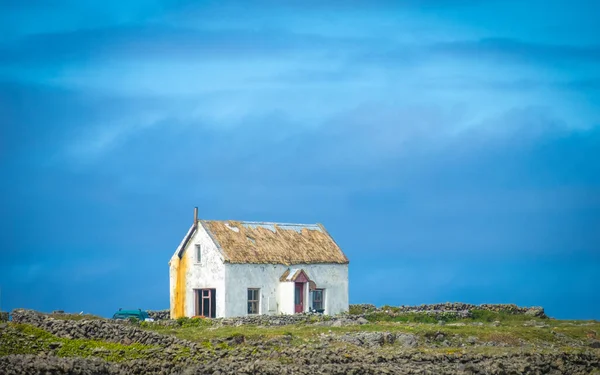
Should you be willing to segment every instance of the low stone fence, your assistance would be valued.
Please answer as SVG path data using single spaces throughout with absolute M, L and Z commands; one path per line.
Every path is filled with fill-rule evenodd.
M 272 315 L 256 315 L 243 317 L 210 319 L 212 324 L 225 326 L 252 325 L 273 326 L 299 324 L 309 324 L 339 326 L 362 324 L 368 323 L 370 316 L 380 313 L 396 316 L 408 313 L 414 313 L 425 314 L 439 320 L 448 320 L 470 318 L 473 310 L 482 310 L 496 312 L 506 312 L 512 314 L 523 314 L 541 318 L 546 318 L 543 307 L 520 307 L 513 304 L 487 304 L 477 305 L 462 303 L 445 303 L 415 306 L 400 306 L 396 307 L 384 306 L 378 308 L 370 304 L 350 305 L 350 313 L 333 316 L 318 314 Z
M 170 311 L 169 309 L 165 309 L 163 310 L 148 310 L 147 312 L 149 316 L 149 317 L 156 321 L 163 320 L 169 320 L 170 318 Z
M 61 316 L 41 313 L 33 310 L 17 309 L 12 311 L 12 323 L 29 324 L 45 330 L 59 337 L 73 339 L 90 339 L 121 343 L 127 345 L 133 343 L 138 343 L 146 345 L 159 345 L 165 347 L 173 345 L 189 346 L 193 346 L 196 344 L 171 336 L 163 335 L 150 331 L 144 330 L 133 325 L 126 321 L 115 321 L 106 319 L 98 318 L 90 320 L 69 319 L 69 315 Z
M 350 312 L 357 315 L 380 312 L 387 313 L 427 313 L 454 312 L 459 313 L 470 312 L 474 310 L 482 310 L 496 312 L 506 312 L 512 314 L 523 314 L 541 318 L 547 318 L 542 307 L 520 307 L 514 304 L 483 304 L 477 305 L 457 302 L 457 303 L 426 304 L 415 306 L 385 306 L 377 307 L 371 304 L 360 304 L 350 305 Z
M 255 325 L 258 326 L 283 326 L 300 324 L 337 327 L 346 326 L 367 324 L 374 313 L 354 314 L 344 314 L 333 316 L 318 314 L 309 314 L 281 315 L 257 315 L 242 317 L 207 319 L 185 318 L 175 320 L 159 321 L 155 324 L 172 325 L 176 324 L 187 325 L 211 325 L 216 327 L 229 326 Z M 468 312 L 422 312 L 433 317 L 436 321 L 441 320 L 448 320 L 450 317 L 455 319 L 466 318 L 470 316 Z M 394 313 L 390 312 L 385 314 L 393 317 L 401 314 Z
M 340 319 L 337 317 L 326 316 L 321 314 L 296 314 L 294 315 L 255 315 L 242 317 L 228 318 L 222 318 L 212 319 L 213 324 L 227 326 L 252 325 L 274 326 L 278 326 L 298 324 L 307 324 Z
M 446 303 L 415 306 L 388 306 L 376 307 L 370 304 L 350 305 L 350 313 L 333 316 L 312 313 L 289 315 L 255 315 L 242 317 L 199 320 L 193 319 L 169 320 L 169 310 L 148 311 L 149 315 L 156 321 L 150 324 L 173 325 L 184 324 L 197 325 L 228 326 L 250 325 L 263 326 L 281 326 L 299 324 L 309 324 L 334 327 L 365 324 L 376 314 L 384 314 L 394 317 L 407 313 L 414 313 L 425 314 L 439 320 L 445 321 L 471 317 L 472 310 L 483 310 L 497 312 L 503 311 L 513 314 L 523 314 L 541 318 L 547 318 L 542 307 L 519 307 L 515 305 L 501 304 L 488 304 L 476 305 L 461 303 Z M 118 342 L 135 342 L 151 345 L 156 345 L 164 340 L 172 340 L 173 342 L 159 344 L 164 345 L 176 344 L 187 345 L 189 342 L 142 329 L 125 321 L 117 321 L 95 317 L 71 317 L 67 314 L 45 314 L 31 310 L 17 309 L 12 312 L 13 322 L 31 324 L 46 330 L 60 337 L 97 339 Z M 381 317 L 375 317 L 376 321 Z
M 213 322 L 222 325 L 239 325 L 243 324 L 262 325 L 283 325 L 303 323 L 313 323 L 317 322 L 343 319 L 353 321 L 374 313 L 387 313 L 392 315 L 406 313 L 422 313 L 434 316 L 451 316 L 457 318 L 470 318 L 472 310 L 480 310 L 496 312 L 506 312 L 512 314 L 523 314 L 541 318 L 547 318 L 542 307 L 520 307 L 514 304 L 484 304 L 478 305 L 463 303 L 442 303 L 440 304 L 427 304 L 412 306 L 385 306 L 377 307 L 371 304 L 356 304 L 350 305 L 349 314 L 343 314 L 339 316 L 325 316 L 321 314 L 267 315 L 255 315 L 243 317 L 211 319 Z M 149 316 L 156 321 L 170 319 L 169 310 L 159 310 L 155 311 L 148 311 Z

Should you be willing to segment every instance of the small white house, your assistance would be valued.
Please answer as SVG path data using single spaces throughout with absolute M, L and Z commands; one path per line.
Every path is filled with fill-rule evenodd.
M 331 315 L 348 311 L 348 258 L 321 224 L 293 224 L 254 222 L 198 220 L 196 207 L 193 223 L 169 262 L 170 270 L 170 313 L 172 318 L 199 316 L 212 317 L 232 317 L 256 314 L 293 314 L 315 310 Z

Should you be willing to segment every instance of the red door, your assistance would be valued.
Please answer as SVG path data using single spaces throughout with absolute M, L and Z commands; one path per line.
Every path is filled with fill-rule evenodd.
M 295 283 L 295 313 L 302 313 L 304 310 L 303 302 L 304 298 L 304 283 Z

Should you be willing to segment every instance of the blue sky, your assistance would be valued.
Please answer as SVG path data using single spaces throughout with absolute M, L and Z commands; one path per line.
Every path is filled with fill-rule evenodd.
M 600 27 L 597 22 L 600 6 L 595 1 L 440 0 L 376 1 L 127 1 L 54 0 L 30 2 L 0 1 L 0 154 L 1 192 L 0 266 L 1 308 L 60 309 L 110 315 L 117 307 L 168 308 L 168 261 L 190 224 L 194 205 L 199 207 L 200 218 L 323 223 L 350 258 L 350 303 L 415 304 L 451 301 L 543 305 L 551 317 L 600 319 Z

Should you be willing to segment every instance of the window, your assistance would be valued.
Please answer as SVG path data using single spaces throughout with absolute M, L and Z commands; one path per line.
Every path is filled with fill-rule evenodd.
M 216 316 L 216 289 L 212 288 L 213 289 L 195 289 L 195 316 L 201 316 L 215 318 Z
M 259 289 L 254 289 L 250 288 L 252 289 L 248 289 L 248 314 L 258 314 L 259 312 Z
M 201 263 L 202 253 L 201 249 L 201 245 L 200 244 L 196 244 L 195 247 L 195 259 L 196 263 Z
M 323 312 L 324 308 L 324 290 L 322 289 L 315 289 L 313 292 L 312 304 L 312 308 L 315 310 Z

